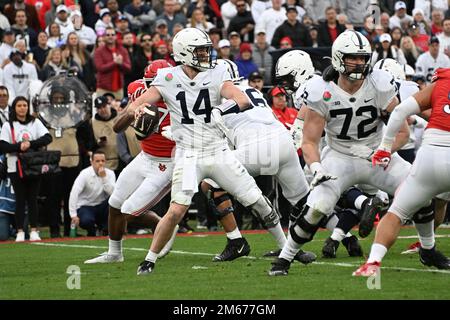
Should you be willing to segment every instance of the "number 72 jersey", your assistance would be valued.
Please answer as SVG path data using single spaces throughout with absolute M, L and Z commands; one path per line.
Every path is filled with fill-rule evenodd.
M 172 134 L 177 146 L 184 149 L 190 149 L 206 151 L 213 150 L 227 144 L 223 133 L 215 124 L 211 118 L 211 111 L 212 107 L 220 104 L 221 100 L 220 91 L 224 82 L 231 80 L 225 65 L 219 64 L 214 68 L 198 73 L 194 79 L 190 79 L 184 72 L 181 65 L 171 68 L 159 69 L 156 78 L 151 84 L 157 88 L 168 107 L 170 113 Z
M 373 149 L 377 148 L 382 138 L 384 124 L 382 121 L 381 114 L 397 94 L 397 89 L 394 78 L 390 74 L 383 70 L 374 70 L 367 77 L 358 91 L 352 95 L 346 92 L 335 83 L 325 81 L 320 77 L 314 77 L 307 82 L 303 94 L 303 101 L 305 105 L 325 118 L 326 123 L 325 128 L 327 145 L 331 148 L 339 152 L 346 154 L 351 155 L 349 149 L 351 145 L 360 144 Z

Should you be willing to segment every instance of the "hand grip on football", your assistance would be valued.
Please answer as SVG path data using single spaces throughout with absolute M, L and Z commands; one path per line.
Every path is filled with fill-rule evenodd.
M 136 136 L 138 140 L 142 140 L 148 137 L 152 133 L 153 133 L 158 126 L 159 120 L 159 112 L 157 107 L 153 105 L 143 104 L 136 109 L 135 114 L 135 119 L 132 125 L 134 129 Z

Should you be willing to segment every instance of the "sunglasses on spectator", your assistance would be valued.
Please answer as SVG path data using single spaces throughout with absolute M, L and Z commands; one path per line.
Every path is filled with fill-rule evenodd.
M 151 42 L 152 41 L 151 38 L 146 38 L 141 40 L 144 42 Z
M 107 33 L 104 35 L 109 36 L 114 36 L 117 34 L 113 33 Z

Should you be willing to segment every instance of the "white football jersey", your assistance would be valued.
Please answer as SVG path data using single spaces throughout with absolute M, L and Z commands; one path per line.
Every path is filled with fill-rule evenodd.
M 284 132 L 286 131 L 285 127 L 278 120 L 260 91 L 249 86 L 243 85 L 236 85 L 248 98 L 250 104 L 249 108 L 240 113 L 223 115 L 223 117 L 225 124 L 230 130 L 230 139 L 233 139 L 232 143 L 236 145 L 238 141 L 249 140 L 259 140 L 265 138 L 267 138 L 278 130 Z M 264 134 L 262 132 L 261 128 L 263 128 Z
M 436 69 L 441 68 L 450 68 L 450 58 L 443 53 L 439 52 L 437 59 L 434 59 L 429 52 L 425 52 L 419 56 L 416 62 L 416 73 L 423 75 L 426 79 L 427 83 L 431 83 L 431 79 Z
M 307 82 L 303 95 L 303 100 L 307 107 L 318 113 L 325 118 L 326 122 L 325 128 L 327 145 L 331 148 L 339 152 L 351 155 L 349 151 L 350 146 L 356 144 L 364 145 L 375 150 L 381 141 L 382 137 L 384 124 L 381 118 L 381 112 L 384 111 L 392 100 L 397 94 L 397 88 L 393 76 L 383 70 L 374 70 L 367 77 L 358 91 L 352 95 L 346 92 L 335 83 L 331 81 L 327 82 L 319 77 L 315 77 Z
M 398 96 L 400 103 L 420 90 L 417 83 L 411 81 L 401 80 L 397 80 Z M 409 128 L 410 132 L 410 136 L 407 143 L 401 148 L 402 150 L 413 149 L 415 146 L 416 139 L 415 126 L 410 124 Z M 426 121 L 418 117 L 416 117 L 418 122 Z
M 223 83 L 231 80 L 230 76 L 224 64 L 218 64 L 215 68 L 198 73 L 194 79 L 190 79 L 182 69 L 182 65 L 170 68 L 159 69 L 157 75 L 152 83 L 158 90 L 163 98 L 168 107 L 170 113 L 172 134 L 177 147 L 180 148 L 206 152 L 210 152 L 226 144 L 223 132 L 217 127 L 211 117 L 211 110 L 213 106 L 220 105 L 221 101 L 221 97 L 220 93 Z

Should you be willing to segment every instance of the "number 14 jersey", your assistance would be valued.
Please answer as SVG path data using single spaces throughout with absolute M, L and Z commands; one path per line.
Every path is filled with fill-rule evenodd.
M 194 79 L 190 79 L 183 70 L 182 66 L 160 69 L 151 85 L 156 87 L 160 93 L 168 107 L 170 113 L 172 134 L 178 148 L 200 151 L 204 153 L 212 152 L 216 149 L 226 145 L 226 141 L 223 133 L 215 124 L 211 117 L 211 111 L 212 107 L 221 104 L 221 99 L 220 92 L 224 82 L 231 80 L 230 76 L 226 69 L 225 65 L 219 64 L 215 68 L 198 73 Z
M 321 77 L 315 76 L 307 82 L 303 94 L 303 101 L 305 105 L 325 118 L 326 123 L 325 128 L 327 145 L 331 148 L 339 152 L 346 154 L 351 155 L 349 149 L 352 145 L 357 144 L 364 145 L 375 150 L 381 141 L 382 137 L 384 124 L 381 118 L 381 112 L 384 111 L 392 100 L 397 94 L 397 88 L 393 77 L 388 73 L 382 70 L 374 70 L 367 77 L 358 91 L 353 94 L 349 94 L 339 87 L 336 83 L 324 81 Z

